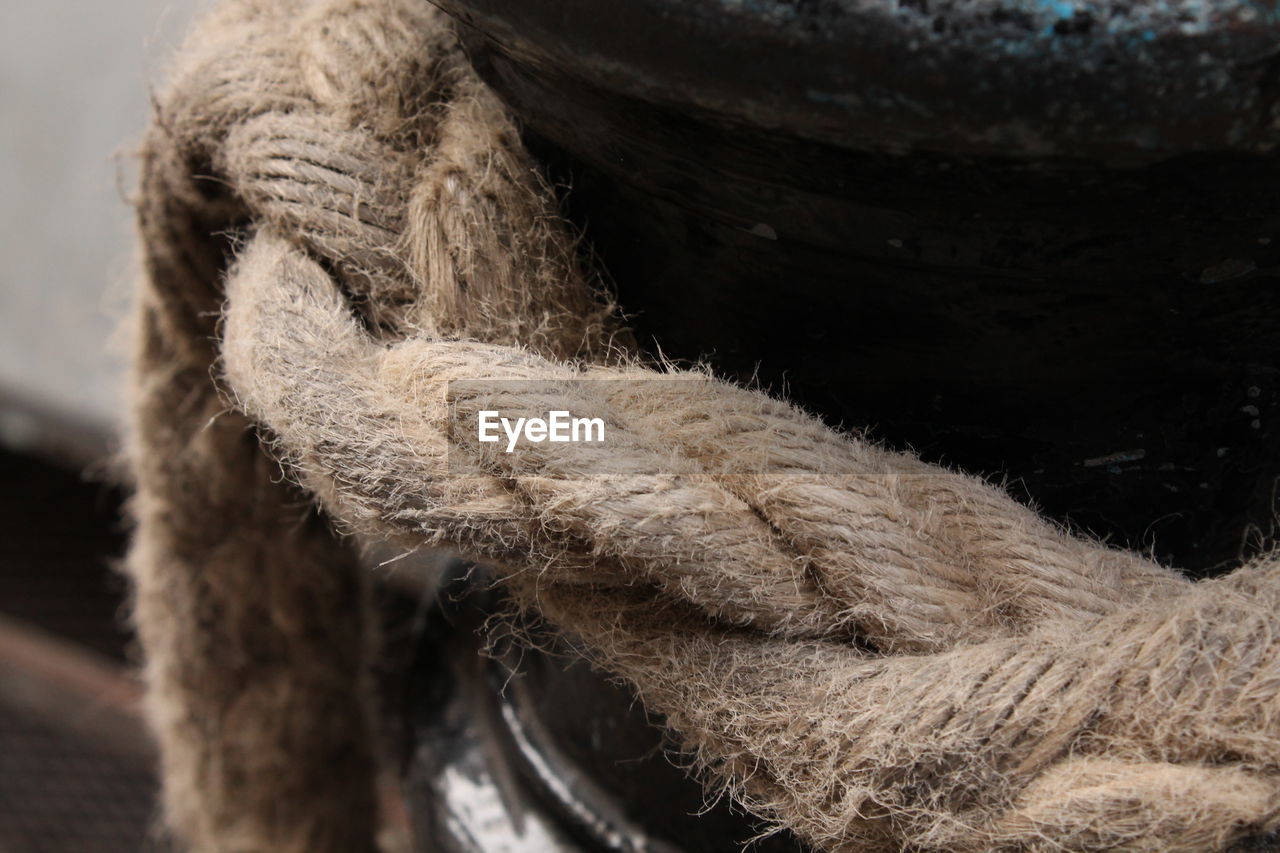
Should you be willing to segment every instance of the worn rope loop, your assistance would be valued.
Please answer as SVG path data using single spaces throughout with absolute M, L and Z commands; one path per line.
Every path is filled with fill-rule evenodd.
M 1262 561 L 1196 585 L 1142 557 L 1067 534 L 984 482 L 839 434 L 781 401 L 699 375 L 651 369 L 624 355 L 613 312 L 579 268 L 573 241 L 502 107 L 468 67 L 441 16 L 420 0 L 229 1 L 209 18 L 187 48 L 146 143 L 139 214 L 149 277 L 141 301 L 132 442 L 138 533 L 130 560 L 171 823 L 197 850 L 348 851 L 374 849 L 376 753 L 367 699 L 373 636 L 356 559 L 278 478 L 278 462 L 340 528 L 416 546 L 447 546 L 497 566 L 514 600 L 548 620 L 597 664 L 631 682 L 649 709 L 662 714 L 709 782 L 725 786 L 755 813 L 825 850 L 1210 850 L 1280 826 L 1280 562 Z M 510 399 L 528 409 L 580 406 L 607 412 L 615 438 L 590 469 L 544 448 L 497 453 L 466 436 L 480 398 L 446 400 L 445 383 L 479 378 L 544 380 Z

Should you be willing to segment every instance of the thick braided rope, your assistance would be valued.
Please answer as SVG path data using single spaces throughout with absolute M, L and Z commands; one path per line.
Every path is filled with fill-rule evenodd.
M 347 597 L 360 578 L 320 526 L 287 520 L 296 498 L 274 481 L 240 414 L 223 413 L 207 369 L 216 357 L 236 408 L 267 429 L 275 456 L 344 528 L 417 544 L 448 545 L 504 568 L 506 585 L 661 712 L 704 768 L 758 813 L 828 850 L 1211 849 L 1280 824 L 1280 670 L 1275 632 L 1280 569 L 1264 563 L 1198 586 L 1137 556 L 1068 536 L 986 484 L 835 433 L 784 404 L 719 382 L 642 382 L 670 376 L 609 360 L 608 315 L 575 267 L 572 247 L 504 112 L 462 61 L 443 21 L 419 0 L 262 4 L 228 2 L 202 29 L 160 111 L 146 150 L 141 218 L 148 260 L 134 456 L 139 478 L 139 534 L 133 565 L 172 821 L 202 850 L 358 850 L 371 843 L 371 812 L 351 814 L 370 794 L 374 752 L 359 695 L 368 627 Z M 477 378 L 550 380 L 503 401 L 518 409 L 608 410 L 612 441 L 588 469 L 543 447 L 496 453 L 458 428 L 494 397 L 444 399 L 446 381 Z M 223 269 L 232 256 L 221 331 L 214 326 Z M 580 383 L 577 378 L 629 378 L 630 383 Z

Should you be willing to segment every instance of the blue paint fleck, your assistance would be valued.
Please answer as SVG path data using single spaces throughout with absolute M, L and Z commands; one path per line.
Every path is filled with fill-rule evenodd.
M 1064 0 L 1038 0 L 1041 9 L 1049 12 L 1057 17 L 1057 21 L 1045 27 L 1039 34 L 1041 38 L 1052 38 L 1055 34 L 1055 27 L 1057 23 L 1072 19 L 1076 13 L 1076 9 L 1073 4 Z
M 1076 10 L 1074 4 L 1060 0 L 1040 0 L 1041 7 L 1052 12 L 1058 16 L 1060 20 L 1066 20 L 1074 17 Z

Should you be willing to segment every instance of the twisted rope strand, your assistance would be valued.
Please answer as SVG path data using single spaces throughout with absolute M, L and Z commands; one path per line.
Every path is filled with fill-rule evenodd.
M 624 336 L 576 263 L 574 244 L 503 108 L 467 66 L 440 14 L 419 0 L 229 0 L 192 40 L 146 144 L 139 215 L 149 275 L 142 299 L 133 437 L 138 533 L 131 556 L 154 722 L 163 744 L 168 819 L 199 851 L 355 851 L 373 848 L 376 745 L 369 723 L 368 661 L 373 637 L 354 558 L 278 479 L 275 458 L 340 527 L 419 545 L 447 545 L 505 568 L 504 582 L 521 607 L 547 618 L 599 665 L 630 680 L 649 708 L 662 713 L 706 774 L 760 814 L 826 850 L 1207 850 L 1280 825 L 1280 564 L 1264 561 L 1197 585 L 1139 556 L 1068 535 L 984 482 L 842 435 L 779 401 L 697 375 L 657 373 L 616 356 Z M 496 399 L 513 408 L 605 411 L 613 433 L 608 452 L 565 457 L 542 446 L 497 453 L 463 428 Z M 543 380 L 527 388 L 445 395 L 446 382 L 481 378 Z

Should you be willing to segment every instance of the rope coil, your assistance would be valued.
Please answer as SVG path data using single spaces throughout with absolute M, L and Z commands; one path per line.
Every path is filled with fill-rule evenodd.
M 1212 850 L 1280 825 L 1280 563 L 1260 562 L 1198 585 L 1137 555 L 1069 536 L 987 484 L 834 432 L 782 402 L 716 381 L 645 383 L 674 375 L 638 366 L 617 355 L 623 336 L 575 261 L 575 247 L 507 115 L 466 64 L 440 14 L 418 0 L 331 0 L 273 3 L 233 0 L 222 5 L 192 39 L 145 146 L 140 218 L 148 275 L 141 306 L 133 437 L 138 533 L 130 560 L 171 821 L 199 850 L 372 850 L 374 765 L 366 684 L 372 637 L 355 559 L 274 475 L 273 456 L 342 528 L 418 545 L 447 546 L 502 567 L 512 595 L 575 639 L 595 662 L 630 681 L 651 710 L 662 713 L 703 770 L 755 812 L 825 850 Z M 480 378 L 560 381 L 555 399 L 520 399 L 520 406 L 546 409 L 588 393 L 621 433 L 591 477 L 547 449 L 494 453 L 461 428 L 475 401 L 445 398 L 447 381 Z M 625 379 L 627 392 L 587 391 L 580 379 Z M 273 457 L 261 453 L 253 423 L 265 430 Z

